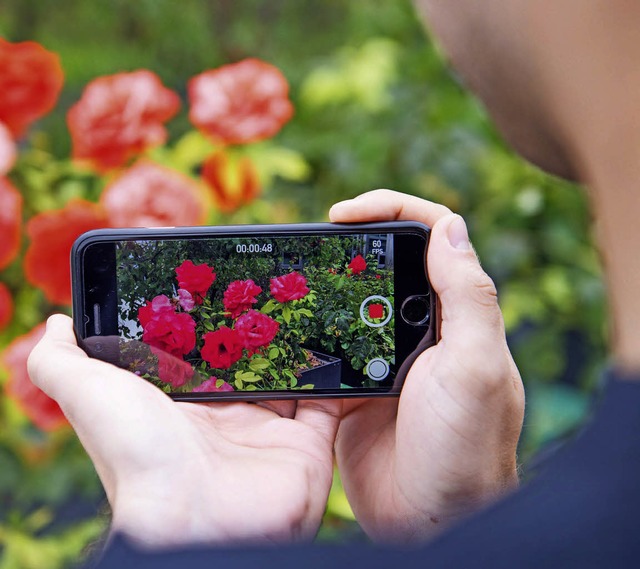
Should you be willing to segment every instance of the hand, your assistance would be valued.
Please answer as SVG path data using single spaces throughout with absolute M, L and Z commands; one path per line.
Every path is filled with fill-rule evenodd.
M 333 222 L 384 221 L 402 219 L 421 221 L 432 228 L 427 262 L 430 280 L 441 301 L 441 338 L 438 344 L 421 354 L 410 369 L 399 399 L 372 399 L 345 402 L 336 445 L 338 466 L 347 495 L 359 523 L 372 538 L 383 541 L 419 542 L 428 538 L 440 528 L 476 509 L 517 484 L 516 449 L 523 419 L 524 396 L 521 379 L 507 347 L 503 322 L 493 283 L 483 271 L 469 242 L 464 221 L 444 207 L 413 197 L 386 190 L 378 190 L 335 205 L 329 214 Z
M 45 336 L 30 355 L 29 370 L 33 382 L 59 403 L 94 463 L 113 511 L 112 530 L 122 532 L 142 546 L 157 548 L 186 544 L 237 541 L 287 541 L 313 538 L 320 524 L 333 476 L 333 447 L 341 404 L 337 401 L 274 402 L 260 406 L 247 403 L 222 403 L 208 404 L 176 403 L 155 387 L 131 373 L 87 356 L 77 345 L 69 318 L 59 315 L 49 318 Z

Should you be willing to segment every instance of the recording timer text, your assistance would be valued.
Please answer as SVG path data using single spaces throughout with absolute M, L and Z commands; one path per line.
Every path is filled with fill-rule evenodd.
M 241 254 L 252 253 L 271 253 L 273 250 L 273 245 L 270 243 L 251 243 L 247 244 L 243 243 L 236 244 L 236 252 Z

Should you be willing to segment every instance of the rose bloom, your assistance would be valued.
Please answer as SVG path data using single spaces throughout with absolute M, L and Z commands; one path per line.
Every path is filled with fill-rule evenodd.
M 356 255 L 348 265 L 348 269 L 351 269 L 352 274 L 357 275 L 364 271 L 367 267 L 366 260 L 360 255 Z
M 178 388 L 189 382 L 193 378 L 194 372 L 192 366 L 181 358 L 176 357 L 161 350 L 152 347 L 151 350 L 158 359 L 158 376 L 160 380 L 171 385 L 173 388 Z
M 307 280 L 303 275 L 293 270 L 293 272 L 277 277 L 271 279 L 270 291 L 272 296 L 278 301 L 282 303 L 300 299 L 306 296 L 310 289 L 306 286 Z
M 31 240 L 24 259 L 24 270 L 27 281 L 43 290 L 49 302 L 56 304 L 71 304 L 70 267 L 70 253 L 72 245 L 76 238 L 86 231 L 104 227 L 108 223 L 100 206 L 84 200 L 71 200 L 63 209 L 43 212 L 32 217 L 27 224 L 27 233 Z
M 183 289 L 178 289 L 178 297 L 177 299 L 178 303 L 184 311 L 189 312 L 193 310 L 195 306 L 195 302 L 192 296 L 188 291 Z
M 179 287 L 190 292 L 196 304 L 202 304 L 203 300 L 216 278 L 216 274 L 213 268 L 204 263 L 196 265 L 190 260 L 185 260 L 180 266 L 175 269 L 179 285 Z
M 187 176 L 143 158 L 108 184 L 101 196 L 100 201 L 106 211 L 110 224 L 115 227 L 155 227 L 197 225 L 205 223 L 208 207 L 202 190 L 197 182 Z
M 58 404 L 32 383 L 28 375 L 27 366 L 27 359 L 32 350 L 45 333 L 45 324 L 41 323 L 28 333 L 13 340 L 0 356 L 0 362 L 9 372 L 6 388 L 6 395 L 14 400 L 31 421 L 40 429 L 44 431 L 52 431 L 68 423 Z
M 138 318 L 143 328 L 154 318 L 158 318 L 164 312 L 175 312 L 175 309 L 170 299 L 165 295 L 157 295 L 152 301 L 148 301 L 138 309 Z
M 246 155 L 239 158 L 230 158 L 227 152 L 220 150 L 207 157 L 203 164 L 201 174 L 202 178 L 212 195 L 218 209 L 224 213 L 232 212 L 256 199 L 260 192 L 260 183 L 258 173 L 252 161 Z
M 19 192 L 8 180 L 0 177 L 0 271 L 12 262 L 19 252 L 21 238 L 22 208 L 23 198 Z
M 207 333 L 203 336 L 204 344 L 201 350 L 201 355 L 203 359 L 209 363 L 211 367 L 218 369 L 227 369 L 242 357 L 243 345 L 237 332 L 225 326 L 222 326 L 216 330 Z
M 368 308 L 369 318 L 372 319 L 378 319 L 383 318 L 384 314 L 384 305 L 377 303 L 372 303 L 374 304 L 369 304 Z
M 14 138 L 20 138 L 30 125 L 53 109 L 57 101 L 65 79 L 58 55 L 45 49 L 40 44 L 33 42 L 11 43 L 0 37 L 0 120 L 9 130 Z
M 0 331 L 2 331 L 12 320 L 14 308 L 12 296 L 10 291 L 4 283 L 0 282 Z
M 211 377 L 211 378 L 205 381 L 200 385 L 192 390 L 192 392 L 225 392 L 234 391 L 234 388 L 230 384 L 225 381 L 221 380 L 221 384 L 218 388 L 216 385 L 219 380 L 215 377 Z
M 286 79 L 276 67 L 257 59 L 247 59 L 215 69 L 207 71 L 191 79 L 188 85 L 188 93 L 190 104 L 189 118 L 196 127 L 215 141 L 230 144 L 245 144 L 269 138 L 275 135 L 293 115 L 293 107 L 288 97 L 289 87 Z
M 238 334 L 245 348 L 251 353 L 255 352 L 258 349 L 269 345 L 277 334 L 280 324 L 270 317 L 256 310 L 251 310 L 239 317 L 235 324 L 234 329 Z
M 154 313 L 152 317 L 143 328 L 143 341 L 149 345 L 164 351 L 172 355 L 179 357 L 183 356 L 194 349 L 196 340 L 195 329 L 195 321 L 189 314 L 167 311 L 163 311 L 158 313 Z
M 223 304 L 226 312 L 234 319 L 238 317 L 241 313 L 251 308 L 253 304 L 257 303 L 256 296 L 262 292 L 262 288 L 256 284 L 252 279 L 247 280 L 239 280 L 231 282 L 225 291 L 223 297 Z
M 9 129 L 4 124 L 0 122 L 0 177 L 11 170 L 15 162 L 17 155 L 16 146 L 12 138 Z
M 149 148 L 166 143 L 167 135 L 164 123 L 174 116 L 180 107 L 178 94 L 164 87 L 156 74 L 145 69 L 133 72 L 116 74 L 97 78 L 86 86 L 81 98 L 69 111 L 67 120 L 73 143 L 73 158 L 81 160 L 88 160 L 101 172 L 124 165 L 127 160 Z

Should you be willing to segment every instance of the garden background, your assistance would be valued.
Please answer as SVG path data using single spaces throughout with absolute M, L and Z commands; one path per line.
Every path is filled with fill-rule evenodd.
M 262 2 L 255 0 L 153 0 L 94 2 L 83 0 L 4 0 L 0 8 L 0 37 L 12 42 L 33 40 L 59 55 L 65 81 L 55 108 L 17 138 L 18 158 L 6 178 L 22 195 L 19 248 L 0 276 L 9 294 L 2 307 L 0 390 L 0 567 L 66 567 L 105 531 L 106 519 L 100 487 L 90 463 L 69 427 L 52 420 L 49 408 L 29 406 L 33 393 L 15 387 L 24 371 L 23 337 L 54 311 L 69 311 L 68 302 L 25 266 L 25 256 L 38 235 L 31 220 L 62 210 L 79 199 L 96 202 L 119 174 L 70 161 L 73 145 L 65 117 L 88 84 L 100 76 L 143 69 L 155 72 L 165 86 L 179 95 L 182 107 L 168 123 L 168 141 L 156 149 L 142 149 L 147 158 L 192 179 L 194 192 L 206 205 L 208 223 L 325 221 L 330 204 L 373 188 L 388 187 L 443 203 L 467 218 L 471 236 L 484 266 L 497 283 L 511 347 L 527 389 L 527 412 L 520 452 L 526 477 L 537 462 L 583 421 L 605 360 L 604 292 L 584 194 L 571 185 L 548 177 L 524 163 L 502 144 L 479 104 L 466 93 L 425 34 L 408 0 L 301 0 Z M 258 58 L 278 68 L 289 83 L 294 115 L 277 134 L 245 144 L 213 144 L 189 122 L 188 81 L 199 73 L 248 58 Z M 337 481 L 319 539 L 332 540 L 362 539 Z M 208 184 L 199 177 L 204 163 L 212 156 Z M 7 62 L 0 57 L 0 82 Z

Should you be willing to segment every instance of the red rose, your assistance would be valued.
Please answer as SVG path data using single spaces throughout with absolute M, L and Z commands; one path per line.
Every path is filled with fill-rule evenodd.
M 260 183 L 257 171 L 252 161 L 246 155 L 236 159 L 230 158 L 227 152 L 220 150 L 215 152 L 206 159 L 202 166 L 201 176 L 210 191 L 219 210 L 226 213 L 232 212 L 244 205 L 253 201 L 260 194 Z
M 45 328 L 44 323 L 37 326 L 28 333 L 13 340 L 1 355 L 0 361 L 9 372 L 9 378 L 6 387 L 7 396 L 13 399 L 34 424 L 43 431 L 52 431 L 68 423 L 58 404 L 32 383 L 29 377 L 27 369 L 27 361 L 29 354 L 44 334 Z
M 45 115 L 54 108 L 63 85 L 64 77 L 58 56 L 34 42 L 10 43 L 0 37 L 0 122 L 4 123 L 16 139 L 21 136 L 31 123 Z
M 216 377 L 212 377 L 205 381 L 200 385 L 192 390 L 194 392 L 223 392 L 234 391 L 234 388 L 228 383 L 222 380 L 218 380 Z M 221 382 L 219 387 L 217 386 L 218 382 Z
M 360 255 L 358 255 L 352 259 L 348 266 L 348 269 L 351 269 L 352 274 L 357 275 L 364 271 L 367 267 L 366 260 Z
M 257 301 L 256 296 L 262 292 L 262 288 L 255 284 L 253 280 L 249 279 L 244 281 L 240 280 L 234 281 L 230 283 L 223 296 L 223 303 L 226 311 L 234 320 L 243 312 L 251 308 Z
M 242 357 L 243 347 L 239 336 L 237 332 L 225 326 L 222 326 L 216 330 L 207 333 L 203 336 L 204 344 L 201 350 L 201 356 L 206 361 L 214 368 L 219 369 L 227 369 Z
M 372 304 L 369 304 L 368 307 L 369 319 L 376 319 L 383 318 L 384 314 L 384 306 L 381 304 L 376 303 Z
M 270 291 L 272 296 L 278 301 L 282 303 L 300 299 L 306 296 L 310 289 L 306 286 L 307 280 L 304 276 L 294 270 L 293 272 L 271 279 Z
M 18 190 L 4 178 L 0 178 L 0 271 L 11 263 L 18 253 L 20 248 L 22 215 L 22 197 Z
M 207 208 L 203 191 L 194 180 L 176 171 L 148 160 L 144 158 L 109 183 L 101 195 L 100 200 L 107 214 L 111 227 L 154 227 L 196 225 L 202 224 L 206 220 Z
M 177 357 L 181 357 L 193 350 L 196 341 L 195 330 L 195 322 L 189 314 L 167 311 L 163 311 L 159 313 L 154 313 L 152 317 L 143 328 L 143 341 L 149 345 L 157 348 Z
M 223 66 L 217 69 L 207 71 L 191 79 L 188 85 L 188 93 L 191 106 L 189 114 L 190 120 L 198 129 L 218 142 L 230 144 L 242 144 L 259 141 L 274 136 L 293 115 L 293 107 L 288 98 L 289 87 L 286 79 L 277 68 L 257 59 L 246 59 L 239 62 Z
M 4 283 L 0 282 L 0 331 L 2 331 L 12 320 L 14 308 L 13 303 L 13 299 L 10 291 Z
M 97 78 L 86 86 L 81 98 L 69 111 L 67 119 L 73 143 L 73 158 L 88 160 L 101 172 L 124 165 L 128 159 L 151 147 L 163 144 L 167 139 L 167 133 L 163 123 L 169 120 L 179 110 L 180 102 L 177 94 L 163 86 L 157 75 L 145 69 L 129 73 L 121 73 Z
M 235 324 L 234 329 L 238 334 L 245 348 L 252 353 L 258 349 L 266 346 L 270 344 L 278 332 L 280 324 L 276 321 L 268 316 L 255 310 L 251 310 L 238 318 Z
M 151 302 L 147 301 L 145 305 L 138 308 L 138 318 L 143 328 L 146 327 L 150 320 L 163 312 L 175 312 L 174 306 L 166 295 L 157 295 Z
M 9 129 L 4 124 L 0 122 L 0 177 L 11 170 L 15 162 L 17 155 L 17 151 L 16 146 L 12 138 Z
M 160 380 L 171 385 L 175 388 L 180 387 L 189 382 L 193 377 L 194 371 L 191 365 L 180 358 L 176 357 L 161 350 L 152 347 L 151 350 L 158 358 L 158 376 Z
M 27 232 L 31 241 L 24 260 L 24 270 L 27 281 L 43 290 L 49 302 L 56 304 L 71 304 L 70 268 L 70 253 L 72 245 L 76 238 L 86 231 L 103 227 L 107 224 L 102 209 L 95 204 L 82 200 L 72 200 L 61 210 L 43 212 L 32 217 L 27 224 Z
M 202 304 L 204 298 L 216 278 L 213 268 L 205 264 L 196 265 L 190 260 L 186 260 L 180 266 L 175 269 L 180 288 L 184 289 L 191 293 L 196 304 Z

